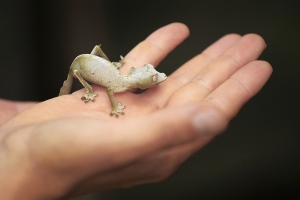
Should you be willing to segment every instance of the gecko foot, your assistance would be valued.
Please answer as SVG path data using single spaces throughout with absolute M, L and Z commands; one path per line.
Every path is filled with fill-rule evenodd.
M 126 107 L 124 106 L 120 103 L 117 103 L 115 106 L 114 105 L 110 114 L 111 116 L 115 115 L 117 118 L 119 113 L 123 115 L 124 113 L 122 109 Z
M 96 94 L 92 92 L 87 91 L 82 97 L 81 100 L 83 100 L 86 104 L 89 100 L 94 101 L 95 101 L 95 97 L 99 94 Z

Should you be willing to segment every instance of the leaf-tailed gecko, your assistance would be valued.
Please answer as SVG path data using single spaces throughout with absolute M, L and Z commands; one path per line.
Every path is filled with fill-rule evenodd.
M 110 62 L 109 60 L 102 50 L 101 51 L 100 45 L 96 45 L 90 54 L 83 54 L 76 57 L 70 67 L 67 79 L 60 90 L 59 96 L 62 95 L 69 94 L 72 86 L 73 78 L 78 78 L 82 85 L 87 89 L 86 93 L 82 96 L 82 100 L 87 103 L 89 100 L 93 101 L 97 94 L 93 92 L 92 87 L 85 81 L 89 81 L 95 84 L 100 85 L 107 88 L 107 93 L 111 103 L 112 108 L 111 115 L 116 115 L 125 113 L 121 110 L 125 107 L 120 103 L 116 102 L 113 94 L 126 91 L 132 88 L 146 89 L 158 84 L 164 81 L 168 77 L 163 73 L 157 72 L 151 64 L 146 64 L 140 68 L 131 68 L 128 75 L 124 75 L 120 73 L 118 69 L 124 64 L 122 55 L 120 62 Z

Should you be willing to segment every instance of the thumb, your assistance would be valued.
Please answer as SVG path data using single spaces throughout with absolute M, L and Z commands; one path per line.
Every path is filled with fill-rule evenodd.
M 119 142 L 118 147 L 123 147 L 122 154 L 125 155 L 121 158 L 130 160 L 135 159 L 145 154 L 182 144 L 199 138 L 200 137 L 213 137 L 224 130 L 229 120 L 223 116 L 221 112 L 214 107 L 210 107 L 198 104 L 196 105 L 186 105 L 184 106 L 167 108 L 140 119 L 129 120 L 123 124 L 117 127 L 117 132 L 124 132 L 119 134 Z
M 96 171 L 101 168 L 103 170 L 108 169 L 129 163 L 141 158 L 150 153 L 179 145 L 203 137 L 213 137 L 225 129 L 228 121 L 221 113 L 213 107 L 209 107 L 197 104 L 198 105 L 188 105 L 177 107 L 171 107 L 164 109 L 144 117 L 132 119 L 108 121 L 102 122 L 95 118 L 85 119 L 76 119 L 60 121 L 60 126 L 51 122 L 43 125 L 43 129 L 36 129 L 39 133 L 35 140 L 43 138 L 44 143 L 42 143 L 47 145 L 40 146 L 37 152 L 42 153 L 42 149 L 55 151 L 55 160 L 68 160 L 68 162 L 64 162 L 64 166 L 68 168 L 75 165 L 79 168 L 83 167 L 88 171 Z

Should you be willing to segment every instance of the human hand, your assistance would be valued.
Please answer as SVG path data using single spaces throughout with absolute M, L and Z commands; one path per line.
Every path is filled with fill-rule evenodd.
M 0 128 L 5 123 L 16 116 L 24 110 L 36 104 L 36 102 L 24 102 L 12 101 L 0 99 Z
M 130 92 L 115 94 L 116 99 L 126 105 L 125 115 L 118 119 L 109 116 L 110 104 L 104 88 L 94 85 L 93 89 L 98 95 L 94 103 L 84 104 L 80 99 L 85 90 L 84 89 L 37 104 L 14 116 L 0 127 L 0 182 L 1 194 L 7 195 L 7 199 L 11 198 L 34 199 L 53 199 L 107 189 L 121 187 L 126 187 L 144 183 L 161 181 L 173 174 L 183 162 L 200 149 L 218 134 L 223 131 L 228 123 L 238 112 L 243 105 L 260 90 L 270 76 L 272 69 L 267 62 L 256 60 L 266 46 L 261 36 L 251 34 L 242 36 L 231 34 L 223 37 L 200 54 L 190 60 L 168 77 L 166 81 L 155 87 L 149 89 L 141 94 L 134 94 Z M 186 26 L 178 23 L 173 23 L 156 31 L 145 40 L 139 44 L 124 58 L 125 64 L 120 70 L 124 73 L 131 67 L 141 67 L 145 63 L 150 63 L 155 66 L 171 51 L 188 36 L 189 32 Z

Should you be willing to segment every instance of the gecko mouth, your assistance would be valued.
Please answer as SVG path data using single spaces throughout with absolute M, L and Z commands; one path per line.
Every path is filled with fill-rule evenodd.
M 166 74 L 162 73 L 159 73 L 157 77 L 156 75 L 156 80 L 152 80 L 154 81 L 152 82 L 157 82 L 157 84 L 162 82 L 166 80 L 167 77 Z M 154 79 L 154 77 L 152 78 Z

